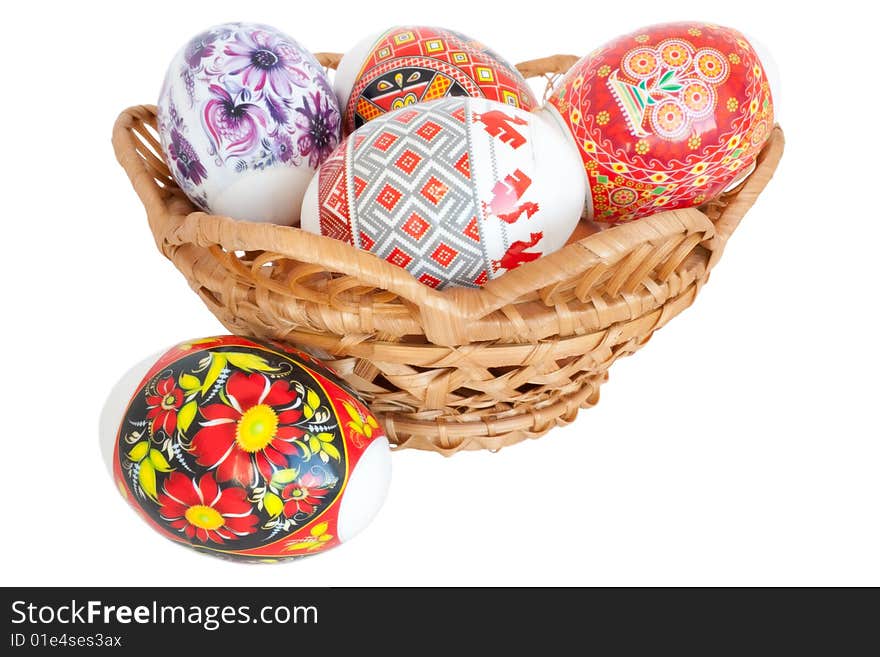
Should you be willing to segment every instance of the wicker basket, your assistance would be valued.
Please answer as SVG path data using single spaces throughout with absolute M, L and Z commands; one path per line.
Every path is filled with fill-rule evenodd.
M 776 126 L 751 175 L 739 188 L 702 208 L 670 211 L 598 232 L 488 283 L 484 288 L 437 291 L 417 282 L 408 272 L 345 243 L 290 227 L 241 221 L 197 211 L 171 179 L 155 134 L 155 107 L 139 106 L 123 111 L 113 129 L 114 152 L 143 203 L 158 249 L 177 266 L 209 309 L 232 333 L 288 341 L 320 354 L 361 393 L 382 420 L 390 440 L 398 446 L 434 450 L 447 455 L 463 449 L 498 449 L 572 421 L 580 409 L 596 404 L 610 364 L 646 344 L 653 332 L 690 305 L 722 253 L 726 242 L 771 177 L 783 152 L 783 133 Z M 545 76 L 548 88 L 578 58 L 558 55 L 517 65 L 526 77 Z M 324 66 L 335 67 L 338 55 L 318 55 Z

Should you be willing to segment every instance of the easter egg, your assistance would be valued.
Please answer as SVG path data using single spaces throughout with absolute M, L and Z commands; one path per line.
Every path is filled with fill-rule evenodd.
M 242 560 L 276 560 L 325 551 L 351 538 L 368 524 L 384 501 L 390 477 L 390 444 L 369 409 L 343 381 L 310 356 L 285 345 L 231 336 L 223 336 L 184 342 L 131 368 L 108 396 L 101 420 L 101 441 L 119 491 L 141 517 L 164 537 L 211 554 Z
M 308 189 L 303 204 L 302 229 L 350 243 L 407 270 L 421 282 L 436 289 L 451 286 L 478 287 L 512 269 L 561 248 L 577 224 L 587 187 L 577 152 L 551 114 L 530 113 L 492 101 L 465 97 L 452 97 L 396 110 L 364 125 L 349 136 L 324 163 Z
M 203 210 L 239 219 L 292 225 L 298 222 L 302 196 L 315 170 L 336 146 L 340 136 L 340 112 L 330 82 L 314 56 L 288 36 L 266 25 L 231 23 L 213 27 L 190 40 L 173 58 L 161 89 L 157 111 L 157 123 L 163 154 L 176 184 Z
M 522 75 L 505 60 L 481 43 L 459 33 L 438 27 L 400 26 L 366 38 L 344 56 L 337 70 L 334 84 L 340 104 L 344 111 L 344 129 L 347 134 L 367 122 L 396 109 L 419 102 L 425 102 L 449 96 L 465 96 L 488 99 L 529 111 L 539 105 Z
M 701 23 L 672 23 L 644 28 L 614 40 L 575 63 L 549 98 L 549 111 L 557 111 L 570 128 L 588 176 L 590 189 L 584 215 L 599 222 L 623 222 L 643 217 L 659 211 L 701 205 L 748 175 L 773 126 L 773 103 L 767 77 L 753 47 L 737 30 Z

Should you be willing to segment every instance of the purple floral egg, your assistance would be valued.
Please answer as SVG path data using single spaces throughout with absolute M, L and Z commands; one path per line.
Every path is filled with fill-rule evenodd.
M 341 118 L 337 101 L 325 72 L 314 56 L 290 37 L 269 26 L 245 23 L 230 23 L 213 27 L 190 40 L 176 55 L 167 72 L 158 101 L 158 129 L 165 159 L 178 186 L 203 210 L 239 219 L 293 225 L 298 224 L 302 197 L 316 169 L 339 143 Z

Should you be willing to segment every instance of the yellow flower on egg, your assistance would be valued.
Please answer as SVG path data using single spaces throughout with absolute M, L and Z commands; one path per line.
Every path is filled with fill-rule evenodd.
M 290 542 L 284 549 L 290 551 L 299 550 L 314 551 L 322 547 L 324 544 L 333 539 L 333 535 L 327 533 L 328 527 L 328 522 L 323 522 L 314 526 L 310 531 L 310 538 L 302 539 L 298 539 Z
M 343 400 L 342 403 L 351 420 L 346 424 L 354 433 L 367 438 L 372 438 L 373 432 L 379 428 L 379 424 L 373 415 L 369 413 L 362 417 L 358 410 L 348 401 Z

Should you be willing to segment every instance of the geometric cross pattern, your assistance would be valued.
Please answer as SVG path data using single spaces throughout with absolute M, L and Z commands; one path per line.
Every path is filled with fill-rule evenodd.
M 320 234 L 352 244 L 352 239 L 347 186 L 345 174 L 345 154 L 343 149 L 336 149 L 321 167 L 318 183 L 319 187 L 319 216 Z
M 532 142 L 540 135 L 559 137 L 554 131 L 543 132 L 543 124 L 532 120 L 534 115 L 486 100 L 466 97 L 447 97 L 431 103 L 403 107 L 359 128 L 320 169 L 318 201 L 322 234 L 334 236 L 410 272 L 418 280 L 429 287 L 478 287 L 562 245 L 564 228 L 556 223 L 576 217 L 586 189 L 573 184 L 578 175 L 556 177 L 562 188 L 554 192 Z M 542 156 L 551 163 L 572 154 L 561 139 L 555 144 L 553 156 Z M 567 168 L 575 173 L 580 169 L 576 164 Z
M 429 105 L 419 106 L 364 125 L 359 131 L 357 143 L 350 139 L 346 149 L 349 181 L 339 181 L 336 163 L 329 160 L 324 166 L 319 184 L 319 201 L 322 233 L 343 236 L 349 242 L 409 271 L 424 284 L 441 289 L 449 284 L 473 288 L 487 280 L 489 263 L 482 247 L 479 228 L 481 212 L 469 168 L 468 127 L 471 117 L 465 102 L 454 96 Z M 353 189 L 352 180 L 358 180 L 358 190 Z

